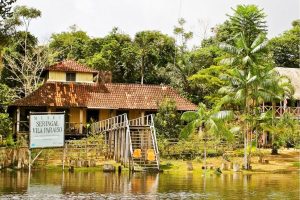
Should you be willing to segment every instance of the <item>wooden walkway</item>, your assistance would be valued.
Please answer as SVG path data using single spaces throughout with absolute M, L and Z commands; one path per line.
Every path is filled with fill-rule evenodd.
M 91 125 L 91 132 L 94 134 L 103 134 L 104 136 L 105 143 L 107 147 L 107 156 L 111 158 L 129 168 L 134 171 L 143 170 L 159 170 L 159 153 L 157 144 L 156 133 L 154 123 L 154 115 L 148 115 L 138 118 L 132 120 L 128 120 L 127 114 L 123 114 L 102 121 L 96 122 Z

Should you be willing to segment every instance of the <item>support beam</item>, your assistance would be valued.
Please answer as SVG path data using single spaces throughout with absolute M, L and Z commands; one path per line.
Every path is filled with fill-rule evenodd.
M 16 123 L 17 121 L 16 126 L 16 133 L 18 134 L 20 130 L 20 107 L 18 107 L 16 113 L 17 111 L 16 116 Z
M 80 115 L 79 117 L 80 119 L 79 118 L 80 122 L 79 133 L 82 134 L 83 132 L 83 108 L 80 108 L 80 114 L 79 112 Z
M 141 114 L 141 121 L 142 119 L 141 123 L 143 123 L 140 125 L 144 125 L 145 123 L 145 118 L 144 120 L 145 115 L 145 111 L 142 111 Z
M 115 159 L 118 163 L 117 156 L 117 146 L 118 142 L 117 131 L 115 130 L 113 130 L 114 138 L 114 161 Z
M 121 128 L 120 132 L 121 136 L 121 140 L 120 143 L 121 141 L 120 147 L 121 145 L 120 150 L 121 150 L 120 155 L 121 159 L 121 163 L 124 164 L 124 138 L 125 140 L 124 135 L 124 128 Z
M 124 158 L 125 165 L 127 165 L 129 161 L 128 159 L 129 153 L 129 133 L 126 127 L 125 130 L 125 150 L 124 155 L 125 153 Z

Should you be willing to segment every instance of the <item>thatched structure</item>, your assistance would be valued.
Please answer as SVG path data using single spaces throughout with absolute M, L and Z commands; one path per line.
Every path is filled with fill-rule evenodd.
M 288 77 L 291 81 L 292 85 L 293 85 L 295 90 L 294 97 L 295 99 L 300 100 L 300 68 L 292 68 L 276 67 L 276 70 L 280 75 Z

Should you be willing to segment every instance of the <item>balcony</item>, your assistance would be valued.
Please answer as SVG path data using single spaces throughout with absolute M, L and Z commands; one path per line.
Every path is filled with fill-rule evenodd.
M 272 111 L 274 108 L 275 114 L 276 115 L 274 116 L 279 117 L 286 113 L 290 113 L 291 114 L 297 118 L 300 119 L 300 107 L 290 107 L 278 106 L 272 107 L 274 106 L 261 106 L 260 109 L 261 113 L 262 112 Z

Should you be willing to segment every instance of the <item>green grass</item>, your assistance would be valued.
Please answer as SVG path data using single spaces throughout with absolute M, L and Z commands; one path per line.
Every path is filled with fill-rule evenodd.
M 300 162 L 293 162 L 293 166 L 296 167 L 300 168 Z

